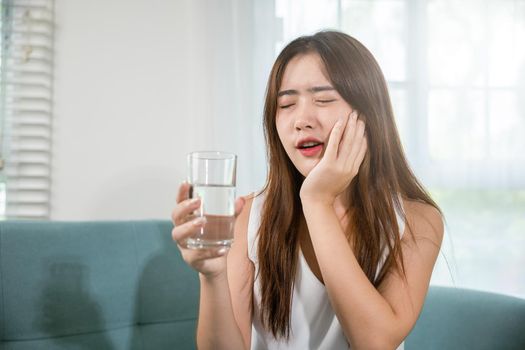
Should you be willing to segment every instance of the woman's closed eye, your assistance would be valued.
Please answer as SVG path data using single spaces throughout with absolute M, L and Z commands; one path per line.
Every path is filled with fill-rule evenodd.
M 294 105 L 296 103 L 282 103 L 284 104 L 280 104 L 279 107 L 279 108 L 284 109 L 288 108 Z
M 336 101 L 336 99 L 317 99 L 316 102 L 323 104 L 328 104 L 328 103 Z

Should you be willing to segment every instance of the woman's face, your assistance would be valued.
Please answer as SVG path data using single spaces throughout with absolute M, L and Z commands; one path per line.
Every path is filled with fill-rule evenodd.
M 331 130 L 338 118 L 350 114 L 353 109 L 339 94 L 332 85 L 326 74 L 320 57 L 315 53 L 297 55 L 287 65 L 278 94 L 276 121 L 276 126 L 280 140 L 289 158 L 301 174 L 306 177 L 320 160 L 324 154 Z

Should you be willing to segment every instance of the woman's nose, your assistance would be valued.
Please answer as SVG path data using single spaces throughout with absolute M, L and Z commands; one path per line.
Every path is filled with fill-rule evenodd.
M 301 119 L 297 119 L 294 126 L 297 131 L 303 130 L 308 128 L 312 129 L 313 128 L 312 123 L 302 118 Z
M 315 112 L 315 108 L 303 105 L 302 107 L 296 110 L 297 114 L 294 122 L 294 126 L 297 131 L 303 130 L 308 128 L 312 129 L 315 127 L 316 121 Z

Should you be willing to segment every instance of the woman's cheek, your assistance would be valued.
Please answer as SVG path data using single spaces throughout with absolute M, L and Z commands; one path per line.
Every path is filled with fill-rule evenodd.
M 287 142 L 285 129 L 285 125 L 283 125 L 283 121 L 278 119 L 276 121 L 276 127 L 279 139 L 285 151 L 290 158 L 290 155 L 289 142 Z
M 344 105 L 342 106 L 337 106 L 331 114 L 330 123 L 331 121 L 331 127 L 333 127 L 339 118 L 342 118 L 349 115 L 350 114 L 352 110 L 350 106 Z
M 329 108 L 331 109 L 326 109 L 323 111 L 323 115 L 322 119 L 325 123 L 324 122 L 324 127 L 328 129 L 330 131 L 340 117 L 344 115 L 344 109 L 340 108 Z

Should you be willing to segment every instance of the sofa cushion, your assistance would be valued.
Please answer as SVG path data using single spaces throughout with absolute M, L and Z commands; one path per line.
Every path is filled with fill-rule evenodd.
M 423 310 L 414 328 L 405 343 L 405 350 L 439 350 L 443 349 L 452 350 L 474 349 L 479 350 L 525 350 L 525 300 L 509 296 L 498 294 L 465 289 L 434 286 L 430 288 Z
M 177 248 L 171 239 L 171 223 L 167 221 L 137 221 L 137 222 L 4 222 L 0 223 L 0 338 L 3 348 L 8 348 L 6 342 L 12 342 L 9 348 L 24 349 L 38 348 L 39 344 L 48 349 L 50 343 L 56 343 L 59 349 L 62 341 L 73 340 L 98 344 L 95 348 L 105 348 L 101 345 L 108 339 L 111 349 L 152 348 L 141 345 L 151 343 L 173 342 L 173 335 L 177 333 L 188 342 L 187 348 L 194 348 L 194 332 L 198 306 L 198 276 L 182 260 Z M 164 333 L 172 337 L 159 338 Z

